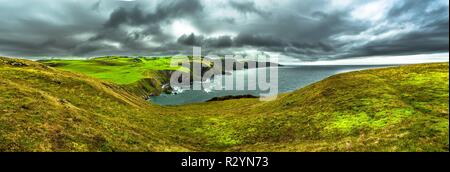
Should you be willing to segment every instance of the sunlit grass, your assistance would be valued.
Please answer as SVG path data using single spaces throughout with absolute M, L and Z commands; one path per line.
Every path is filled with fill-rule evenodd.
M 146 74 L 147 71 L 170 70 L 184 70 L 177 67 L 171 67 L 170 64 L 172 59 L 168 57 L 166 58 L 147 58 L 143 57 L 139 58 L 119 57 L 101 57 L 88 60 L 52 60 L 42 62 L 51 66 L 53 66 L 65 70 L 75 72 L 86 74 L 86 75 L 97 78 L 112 82 L 113 83 L 125 85 L 126 84 L 131 84 L 137 82 L 142 79 L 147 77 Z

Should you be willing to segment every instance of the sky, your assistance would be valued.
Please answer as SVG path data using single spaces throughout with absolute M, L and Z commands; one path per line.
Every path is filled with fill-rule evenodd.
M 289 61 L 300 62 L 345 61 L 349 59 L 373 58 L 378 60 L 411 57 L 424 61 L 438 55 L 440 59 L 448 59 L 449 45 L 449 0 L 253 0 L 89 0 L 0 0 L 0 55 L 16 57 L 76 56 L 85 57 L 111 55 L 129 55 L 160 56 L 184 54 L 192 54 L 192 46 L 202 47 L 202 55 L 277 55 Z

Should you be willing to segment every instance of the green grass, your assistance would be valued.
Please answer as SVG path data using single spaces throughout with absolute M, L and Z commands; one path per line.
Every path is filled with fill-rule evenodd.
M 174 70 L 178 70 L 179 68 L 170 66 L 171 58 L 145 58 L 143 57 L 139 58 L 117 57 L 104 57 L 96 58 L 88 60 L 53 60 L 45 61 L 42 63 L 52 66 L 65 70 L 85 74 L 89 76 L 109 81 L 113 83 L 122 85 L 135 83 L 142 79 L 148 77 L 146 74 L 147 71 Z
M 75 73 L 49 67 L 40 63 L 23 60 L 0 58 L 0 151 L 444 151 L 449 152 L 449 115 L 448 110 L 449 68 L 448 63 L 424 64 L 352 72 L 336 75 L 293 92 L 280 95 L 277 100 L 270 102 L 261 102 L 257 99 L 250 98 L 202 103 L 179 106 L 160 106 L 147 102 L 137 95 L 124 90 L 122 85 L 114 80 L 100 79 L 94 75 Z M 122 59 L 114 62 L 117 67 L 130 65 L 128 59 Z M 150 73 L 160 69 L 145 67 Z M 96 68 L 93 62 L 89 62 L 92 68 Z M 149 66 L 163 66 L 148 63 Z M 71 64 L 57 67 L 65 68 Z M 115 68 L 112 64 L 107 68 Z M 150 79 L 155 76 L 146 75 Z
M 54 67 L 59 69 L 76 73 L 80 73 L 91 77 L 100 79 L 104 81 L 107 81 L 120 86 L 127 91 L 142 97 L 147 97 L 150 95 L 158 95 L 168 90 L 162 88 L 163 85 L 169 83 L 170 79 L 168 76 L 173 71 L 179 71 L 189 73 L 190 69 L 180 66 L 175 67 L 171 66 L 171 63 L 178 65 L 185 63 L 192 62 L 196 63 L 199 61 L 188 57 L 178 56 L 180 57 L 162 57 L 158 58 L 154 57 L 137 57 L 135 58 L 123 56 L 108 56 L 104 57 L 98 57 L 87 60 L 44 60 L 40 62 L 49 66 Z M 202 60 L 198 63 L 202 63 L 206 66 L 211 66 L 211 62 L 207 60 Z

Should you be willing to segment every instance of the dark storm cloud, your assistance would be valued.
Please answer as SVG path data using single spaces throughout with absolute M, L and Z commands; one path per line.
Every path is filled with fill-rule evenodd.
M 229 36 L 221 36 L 217 38 L 211 38 L 206 40 L 206 44 L 210 46 L 211 47 L 222 48 L 231 47 L 233 45 L 233 41 L 231 37 Z
M 178 43 L 185 45 L 192 46 L 200 46 L 202 45 L 204 40 L 203 36 L 194 36 L 196 35 L 192 33 L 189 35 L 183 35 L 179 38 L 178 39 Z
M 256 8 L 255 3 L 256 2 L 242 2 L 234 1 L 235 0 L 229 2 L 229 4 L 234 8 L 240 12 L 245 14 L 250 13 L 254 13 L 258 14 L 262 16 L 268 16 L 270 13 L 264 11 Z
M 130 19 L 135 19 L 130 15 L 130 17 L 128 16 L 129 14 L 124 8 L 120 8 L 112 12 L 108 21 L 104 24 L 106 28 L 107 27 L 115 28 L 117 27 L 121 24 L 126 22 Z M 135 10 L 140 10 L 138 9 L 137 9 Z M 135 20 L 131 20 L 133 21 Z
M 196 36 L 195 34 L 183 35 L 176 40 L 180 44 L 188 46 L 198 46 L 209 49 L 214 48 L 229 48 L 229 49 L 245 47 L 259 47 L 261 51 L 269 51 L 280 52 L 296 56 L 295 54 L 301 54 L 304 56 L 308 56 L 322 53 L 323 54 L 332 52 L 335 50 L 332 46 L 322 42 L 309 43 L 301 42 L 290 42 L 286 40 L 279 39 L 271 36 L 256 35 L 248 34 L 240 34 L 233 38 L 229 36 L 222 36 L 215 38 L 205 38 L 205 36 Z
M 119 26 L 121 24 L 136 25 L 157 24 L 162 21 L 172 18 L 188 16 L 192 16 L 202 11 L 202 6 L 198 0 L 184 0 L 180 1 L 166 1 L 158 5 L 156 11 L 153 13 L 146 14 L 137 6 L 130 10 L 126 10 L 125 8 L 119 8 L 112 12 L 109 19 L 105 24 L 105 27 L 110 27 L 114 28 Z
M 1 23 L 0 27 L 2 31 L 0 34 L 0 54 L 18 56 L 33 56 L 70 55 L 80 41 L 73 37 L 80 34 L 94 33 L 100 27 L 96 24 L 103 20 L 92 13 L 84 13 L 91 8 L 69 1 L 49 6 L 42 4 L 29 4 L 22 2 L 24 4 L 19 4 L 3 2 L 0 8 Z M 33 11 L 37 14 L 24 12 L 24 6 L 33 6 Z M 15 6 L 20 9 L 19 11 Z
M 146 40 L 149 40 L 161 43 L 163 43 L 172 37 L 162 31 L 160 24 L 175 18 L 184 17 L 191 17 L 196 15 L 202 11 L 202 6 L 198 0 L 185 0 L 183 1 L 166 1 L 157 5 L 155 12 L 146 13 L 137 5 L 132 8 L 128 8 L 120 7 L 114 10 L 110 15 L 108 20 L 103 24 L 104 28 L 100 29 L 95 37 L 90 38 L 89 41 L 94 42 L 108 41 L 110 42 L 119 43 L 122 51 L 149 52 L 152 47 L 146 46 Z M 89 45 L 87 48 L 82 48 L 77 51 L 78 54 L 86 54 L 95 51 L 104 46 Z M 140 28 L 140 31 L 130 31 L 120 26 L 132 26 Z M 117 47 L 112 47 L 113 49 L 117 49 Z
M 191 53 L 192 46 L 201 46 L 204 52 L 222 54 L 228 53 L 239 54 L 246 50 L 279 53 L 283 55 L 309 61 L 321 59 L 336 59 L 366 56 L 449 52 L 448 1 L 440 0 L 421 1 L 399 0 L 380 0 L 376 1 L 350 0 L 348 4 L 339 1 L 325 0 L 288 0 L 275 3 L 268 0 L 252 1 L 229 1 L 183 0 L 155 1 L 143 0 L 129 1 L 101 0 L 88 2 L 72 0 L 52 1 L 48 0 L 36 1 L 31 0 L 15 1 L 0 0 L 0 51 L 0 55 L 21 56 L 31 57 L 36 56 L 91 56 L 117 54 L 122 55 L 168 55 L 182 53 Z
M 97 1 L 97 2 L 93 4 L 91 8 L 92 8 L 92 10 L 98 11 L 100 9 L 101 1 L 102 0 Z
M 272 36 L 265 36 L 250 34 L 239 34 L 235 39 L 235 44 L 238 46 L 247 46 L 264 47 L 281 46 L 285 46 L 285 45 L 282 40 Z
M 377 55 L 395 55 L 399 54 L 422 53 L 445 52 L 449 52 L 449 39 L 448 41 L 449 33 L 449 24 L 448 20 L 444 20 L 438 21 L 429 25 L 424 26 L 421 32 L 416 31 L 400 36 L 391 38 L 388 40 L 383 40 L 371 42 L 359 49 L 354 55 L 360 56 Z
M 178 38 L 177 42 L 180 44 L 190 46 L 199 46 L 207 48 L 229 48 L 233 46 L 233 41 L 231 37 L 229 36 L 222 36 L 215 38 L 211 38 L 205 39 L 205 37 L 203 36 L 196 36 L 196 35 L 192 33 L 189 35 L 182 35 L 182 36 Z
M 350 56 L 361 56 L 384 55 L 392 55 L 407 54 L 422 53 L 449 52 L 449 21 L 448 6 L 440 6 L 428 1 L 408 1 L 408 3 L 403 3 L 394 7 L 388 12 L 386 20 L 391 22 L 400 24 L 407 23 L 413 23 L 414 25 L 407 27 L 418 27 L 406 33 L 394 35 L 390 37 L 370 42 L 354 50 L 353 54 Z M 382 29 L 377 32 L 386 32 L 390 29 Z

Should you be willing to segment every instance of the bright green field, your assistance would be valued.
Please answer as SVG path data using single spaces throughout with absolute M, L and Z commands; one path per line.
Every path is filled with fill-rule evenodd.
M 166 58 L 146 58 L 142 57 L 140 58 L 116 57 L 102 57 L 88 60 L 52 60 L 42 62 L 51 66 L 53 66 L 65 70 L 85 74 L 89 76 L 109 81 L 113 83 L 125 85 L 134 83 L 144 78 L 148 77 L 146 73 L 147 71 L 170 70 L 176 70 L 180 67 L 171 67 L 170 64 L 172 59 L 168 57 Z
M 122 86 L 85 75 L 49 67 L 41 63 L 0 57 L 0 151 L 241 151 L 376 151 L 449 152 L 449 63 L 442 63 L 411 65 L 338 74 L 293 92 L 280 95 L 275 101 L 263 102 L 252 98 L 211 102 L 179 106 L 161 106 L 153 104 L 132 93 L 123 90 Z

